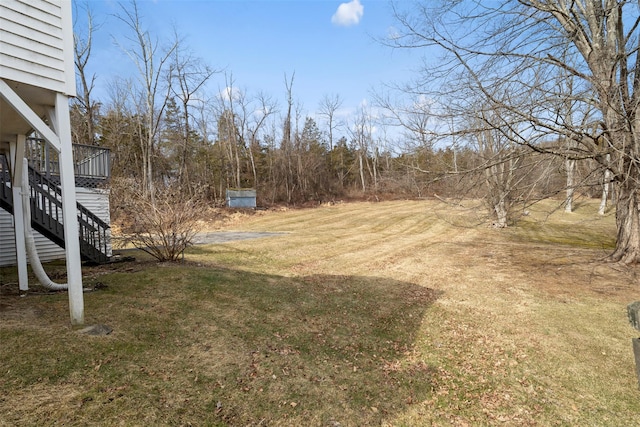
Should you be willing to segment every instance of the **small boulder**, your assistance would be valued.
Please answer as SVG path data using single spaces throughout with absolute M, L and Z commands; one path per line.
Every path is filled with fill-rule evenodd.
M 637 330 L 640 330 L 640 301 L 636 301 L 628 305 L 627 309 L 629 321 L 632 327 L 633 327 Z
M 81 333 L 94 336 L 100 336 L 109 335 L 113 330 L 112 328 L 106 325 L 102 324 L 97 324 L 91 326 L 85 327 L 77 332 Z

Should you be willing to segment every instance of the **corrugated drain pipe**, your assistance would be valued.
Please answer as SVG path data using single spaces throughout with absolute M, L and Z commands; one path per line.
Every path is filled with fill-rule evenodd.
M 59 284 L 54 282 L 49 278 L 44 269 L 39 258 L 31 226 L 31 215 L 29 197 L 28 163 L 27 159 L 23 159 L 23 166 L 22 186 L 21 190 L 24 221 L 24 227 L 25 241 L 28 258 L 33 271 L 40 284 L 47 289 L 56 290 L 68 290 L 68 284 Z

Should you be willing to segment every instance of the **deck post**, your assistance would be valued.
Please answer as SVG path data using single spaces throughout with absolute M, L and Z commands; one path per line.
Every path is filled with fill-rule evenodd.
M 50 113 L 50 121 L 59 139 L 60 145 L 59 159 L 60 163 L 60 176 L 62 195 L 65 244 L 68 292 L 71 323 L 75 325 L 82 325 L 84 321 L 84 307 L 79 236 L 75 183 L 75 169 L 73 159 L 68 96 L 57 92 L 54 109 Z
M 22 191 L 28 191 L 28 188 L 23 188 L 23 162 L 25 151 L 26 135 L 17 135 L 16 142 L 10 142 L 10 166 L 12 195 L 14 202 L 13 211 L 14 228 L 16 251 L 16 255 L 18 274 L 19 291 L 28 291 L 28 278 L 27 261 L 25 237 L 25 227 L 29 227 L 31 224 L 25 224 L 22 203 Z
M 36 130 L 59 155 L 65 249 L 71 324 L 78 325 L 84 323 L 84 307 L 76 196 L 68 98 L 76 95 L 74 61 L 72 2 L 68 0 L 0 0 L 0 17 L 9 24 L 0 26 L 0 107 L 0 141 L 13 141 L 15 135 L 27 134 Z M 41 118 L 48 114 L 48 122 Z M 19 198 L 14 205 L 19 205 Z

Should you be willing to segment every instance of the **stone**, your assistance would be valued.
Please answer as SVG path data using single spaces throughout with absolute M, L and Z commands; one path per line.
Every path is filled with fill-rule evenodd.
M 632 327 L 633 327 L 637 330 L 640 330 L 640 301 L 636 301 L 628 305 L 627 309 L 629 321 Z

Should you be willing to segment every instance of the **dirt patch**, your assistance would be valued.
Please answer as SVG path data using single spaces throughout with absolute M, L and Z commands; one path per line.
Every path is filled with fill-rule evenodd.
M 6 301 L 2 301 L 0 304 L 0 321 L 8 325 L 13 323 L 20 324 L 26 323 L 27 324 L 33 322 L 33 321 L 42 317 L 44 313 L 37 306 L 13 303 Z

